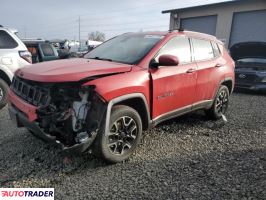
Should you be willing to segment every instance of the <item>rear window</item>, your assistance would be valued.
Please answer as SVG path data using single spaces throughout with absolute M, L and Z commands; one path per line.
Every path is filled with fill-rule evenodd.
M 38 52 L 38 51 L 37 47 L 33 46 L 29 46 L 27 47 L 28 51 L 33 55 L 31 56 L 36 56 Z
M 12 49 L 17 47 L 18 45 L 16 41 L 5 31 L 4 30 L 0 30 L 0 49 Z
M 53 50 L 53 49 L 49 43 L 43 43 L 45 44 L 41 44 L 41 48 L 43 52 L 44 56 L 55 56 L 55 54 Z
M 209 41 L 197 39 L 193 39 L 194 52 L 195 60 L 198 61 L 206 60 L 214 58 L 214 54 L 211 42 Z

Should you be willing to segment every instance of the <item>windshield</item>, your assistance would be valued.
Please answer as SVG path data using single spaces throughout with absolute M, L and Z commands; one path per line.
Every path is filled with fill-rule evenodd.
M 141 34 L 137 35 L 129 34 L 126 34 L 119 36 L 112 39 L 102 44 L 85 55 L 85 58 L 92 59 L 96 59 L 112 61 L 124 63 L 129 64 L 137 64 L 164 36 L 156 35 L 147 35 Z
M 266 63 L 266 58 L 243 58 L 245 59 L 241 59 L 237 60 L 237 62 L 250 63 Z

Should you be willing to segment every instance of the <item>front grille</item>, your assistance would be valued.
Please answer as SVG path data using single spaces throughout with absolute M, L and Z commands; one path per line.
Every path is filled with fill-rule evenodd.
M 255 74 L 243 73 L 236 73 L 236 82 L 240 84 L 251 84 L 256 82 L 257 76 Z
M 26 81 L 18 77 L 14 77 L 12 82 L 11 87 L 12 91 L 18 96 L 20 97 L 25 101 L 35 106 L 43 106 L 49 104 L 50 99 L 49 90 L 44 88 L 42 88 L 36 84 Z

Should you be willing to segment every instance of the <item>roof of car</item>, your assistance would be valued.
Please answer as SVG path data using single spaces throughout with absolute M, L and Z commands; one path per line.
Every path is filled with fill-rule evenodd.
M 218 40 L 215 36 L 203 33 L 190 31 L 183 31 L 179 33 L 189 36 L 187 37 L 190 37 L 202 39 L 214 41 L 218 42 L 222 42 Z
M 43 43 L 47 42 L 47 41 L 40 39 L 22 39 L 23 43 L 28 44 L 36 44 Z
M 123 34 L 141 35 L 159 35 L 164 36 L 168 34 L 168 32 L 166 31 L 147 31 L 143 32 L 128 32 Z
M 131 34 L 148 35 L 158 35 L 162 36 L 171 35 L 185 35 L 189 37 L 197 38 L 202 39 L 209 40 L 222 43 L 222 42 L 218 40 L 215 36 L 203 33 L 190 31 L 184 30 L 171 30 L 167 31 L 158 31 L 140 32 L 125 33 L 127 34 Z

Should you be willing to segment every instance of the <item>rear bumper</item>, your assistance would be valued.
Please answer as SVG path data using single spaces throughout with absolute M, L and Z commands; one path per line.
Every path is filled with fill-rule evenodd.
M 95 137 L 92 137 L 79 144 L 76 144 L 72 146 L 66 146 L 58 140 L 57 140 L 55 136 L 50 135 L 46 133 L 39 127 L 37 121 L 36 123 L 37 116 L 36 112 L 37 108 L 33 106 L 28 104 L 22 100 L 21 100 L 11 91 L 9 91 L 9 113 L 12 121 L 19 127 L 25 127 L 31 131 L 38 137 L 50 143 L 52 143 L 60 147 L 64 153 L 70 154 L 75 153 L 81 153 L 88 149 L 94 141 Z

